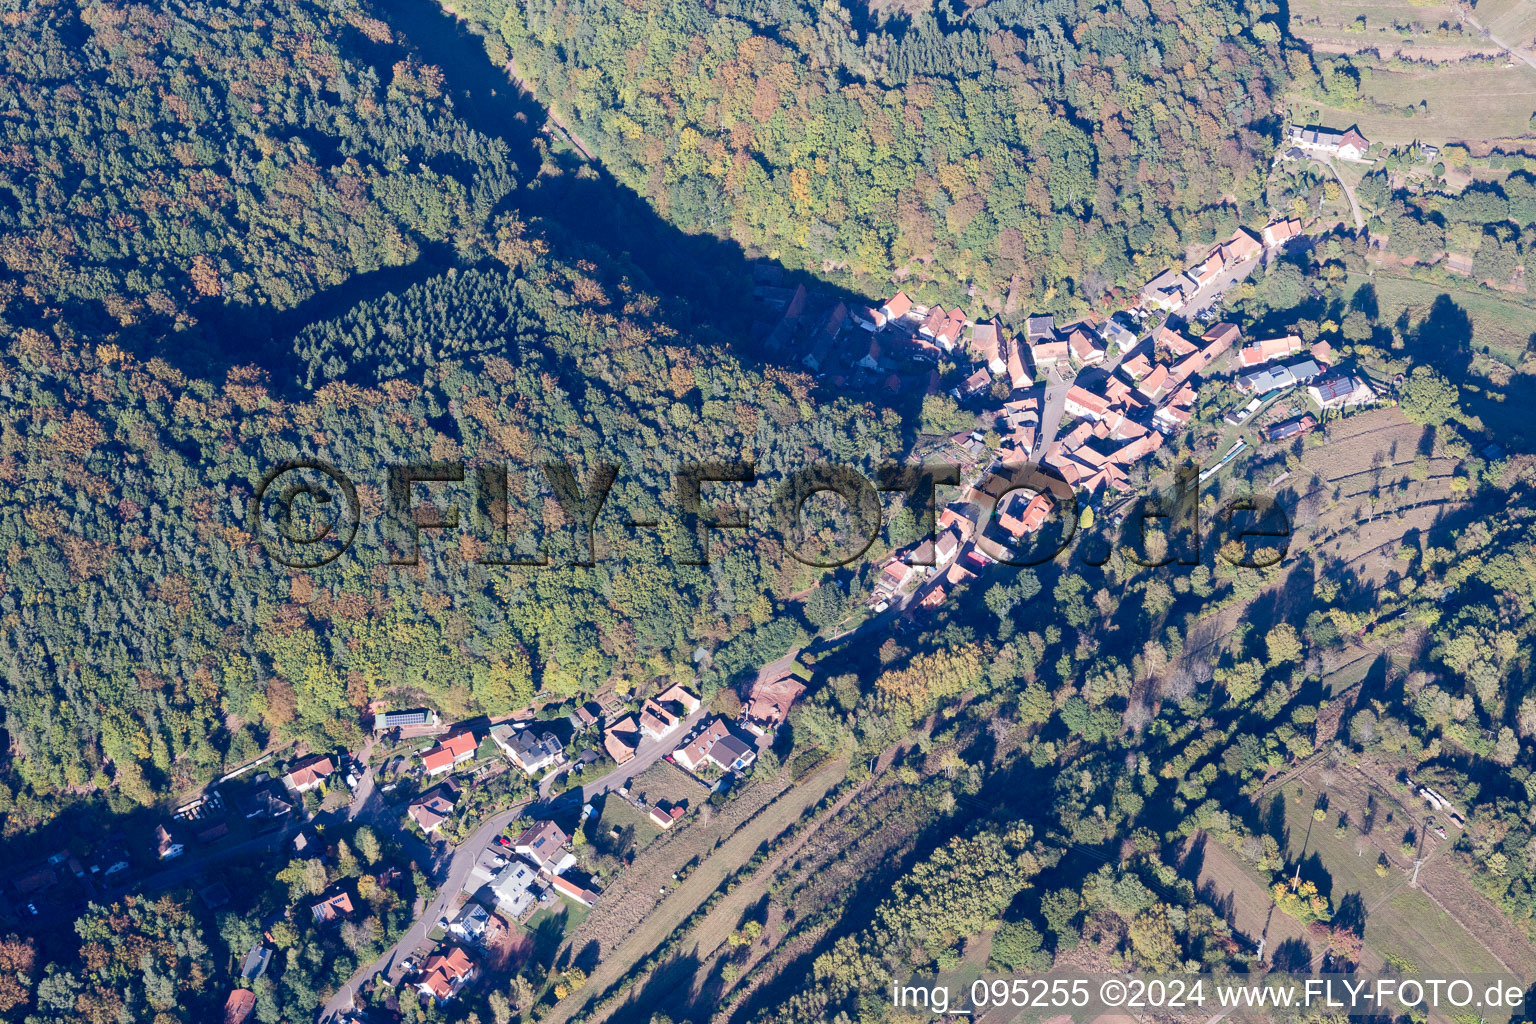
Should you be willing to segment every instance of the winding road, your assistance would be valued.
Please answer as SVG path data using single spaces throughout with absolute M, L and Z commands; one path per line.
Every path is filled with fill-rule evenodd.
M 399 827 L 400 808 L 389 805 L 375 792 L 371 767 L 358 787 L 347 817 L 387 830 L 421 866 L 438 890 L 408 931 L 378 959 L 356 971 L 319 1012 L 319 1021 L 330 1021 L 352 1008 L 356 990 L 380 973 L 394 986 L 404 977 L 402 962 L 425 943 L 433 927 L 451 910 L 466 882 L 480 851 L 509 826 L 529 812 L 528 801 L 488 818 L 451 851 L 445 842 L 432 847 Z M 608 773 L 535 808 L 534 813 L 548 814 L 579 799 L 582 804 L 621 787 L 665 756 L 711 712 L 704 706 L 683 720 L 682 727 L 661 739 L 642 738 L 635 756 Z M 540 785 L 540 801 L 548 801 L 548 783 Z

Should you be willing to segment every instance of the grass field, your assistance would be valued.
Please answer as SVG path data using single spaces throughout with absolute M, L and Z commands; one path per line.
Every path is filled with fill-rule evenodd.
M 1521 295 L 1496 293 L 1477 288 L 1434 284 L 1394 274 L 1389 268 L 1382 268 L 1371 276 L 1356 274 L 1350 276 L 1349 285 L 1353 290 L 1368 284 L 1374 288 L 1380 311 L 1379 321 L 1393 323 L 1406 310 L 1412 323 L 1426 315 L 1441 295 L 1446 295 L 1466 313 L 1472 328 L 1471 344 L 1475 351 L 1487 351 L 1501 361 L 1515 367 L 1529 346 L 1536 327 L 1536 307 L 1523 301 Z
M 1465 929 L 1420 890 L 1407 885 L 1413 858 L 1402 854 L 1400 844 L 1408 830 L 1423 831 L 1422 818 L 1383 793 L 1376 792 L 1372 829 L 1367 836 L 1361 828 L 1370 813 L 1363 778 L 1353 771 L 1341 770 L 1329 785 L 1323 772 L 1298 783 L 1286 783 L 1273 797 L 1283 809 L 1284 827 L 1288 834 L 1287 854 L 1291 864 L 1302 862 L 1302 879 L 1317 882 L 1337 910 L 1349 895 L 1357 893 L 1365 909 L 1365 948 L 1383 960 L 1389 955 L 1451 971 L 1494 972 L 1501 969 L 1498 960 Z M 1384 852 L 1392 862 L 1384 877 L 1376 873 L 1377 859 Z M 1323 821 L 1314 820 L 1314 809 L 1323 795 L 1328 802 Z M 1419 857 L 1436 853 L 1436 842 L 1430 838 L 1420 849 Z M 1340 835 L 1335 827 L 1343 812 L 1351 822 Z
M 1476 15 L 1481 24 L 1504 43 L 1526 54 L 1536 54 L 1536 7 L 1527 0 L 1480 0 L 1476 8 Z

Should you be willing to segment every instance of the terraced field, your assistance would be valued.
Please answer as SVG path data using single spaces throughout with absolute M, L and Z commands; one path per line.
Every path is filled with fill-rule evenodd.
M 1408 71 L 1376 66 L 1362 89 L 1365 97 L 1396 108 L 1386 112 L 1370 109 L 1334 109 L 1298 95 L 1292 98 L 1299 115 L 1325 124 L 1343 126 L 1356 124 L 1369 139 L 1393 145 L 1422 141 L 1439 144 L 1461 140 L 1472 144 L 1529 138 L 1531 114 L 1536 110 L 1536 70 L 1522 63 L 1479 60 L 1426 65 Z M 1424 101 L 1428 111 L 1409 117 L 1403 110 Z
M 1459 31 L 1460 23 L 1453 5 L 1447 2 L 1410 2 L 1400 0 L 1296 0 L 1290 4 L 1290 29 L 1293 34 L 1307 41 L 1315 50 L 1326 52 L 1351 52 L 1373 48 L 1388 56 L 1395 53 L 1410 59 L 1451 60 L 1475 54 L 1500 54 L 1499 47 L 1483 40 L 1474 30 Z

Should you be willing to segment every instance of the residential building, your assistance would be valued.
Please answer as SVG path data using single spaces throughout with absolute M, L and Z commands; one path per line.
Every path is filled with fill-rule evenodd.
M 1225 268 L 1225 263 L 1220 246 L 1210 252 L 1203 262 L 1191 268 L 1186 272 L 1188 277 L 1193 281 L 1197 289 L 1204 288 L 1216 279 Z
M 971 349 L 975 357 L 984 364 L 995 375 L 1001 375 L 1007 371 L 1007 364 L 1002 354 L 1000 330 L 995 322 L 974 325 L 972 333 Z
M 1035 367 L 1042 369 L 1057 367 L 1069 361 L 1071 354 L 1069 343 L 1064 340 L 1043 340 L 1032 347 L 1031 354 Z
M 380 731 L 403 727 L 436 726 L 439 720 L 436 711 L 428 708 L 404 710 L 392 710 L 384 712 L 375 718 L 375 730 Z
M 423 968 L 423 977 L 416 985 L 421 994 L 431 996 L 439 1005 L 452 1000 L 472 978 L 475 971 L 475 965 L 462 948 L 455 946 L 446 954 L 435 954 L 428 958 Z
M 714 743 L 710 748 L 707 755 L 712 762 L 723 771 L 744 770 L 756 760 L 756 751 L 748 744 L 733 735 L 726 735 Z
M 1119 369 L 1136 381 L 1140 380 L 1152 371 L 1153 363 L 1145 353 L 1139 353 L 1122 361 L 1119 365 Z
M 1258 396 L 1262 396 L 1283 388 L 1310 381 L 1321 375 L 1321 369 L 1312 360 L 1307 359 L 1288 367 L 1283 366 L 1254 371 L 1238 377 L 1233 384 L 1240 390 Z
M 1363 159 L 1371 144 L 1354 126 L 1342 132 L 1320 127 L 1293 125 L 1289 130 L 1288 137 L 1290 142 L 1301 149 L 1331 155 L 1336 155 L 1345 160 L 1357 161 Z
M 1376 399 L 1375 391 L 1368 385 L 1354 376 L 1335 376 L 1319 380 L 1307 390 L 1323 409 L 1341 408 L 1373 403 Z
M 1136 390 L 1151 401 L 1156 401 L 1160 395 L 1171 383 L 1171 376 L 1165 364 L 1156 364 L 1137 385 Z
M 914 567 L 898 560 L 890 563 L 883 569 L 876 585 L 892 593 L 900 592 L 916 571 Z
M 552 885 L 556 892 L 585 906 L 592 907 L 600 894 L 577 884 L 573 881 L 564 877 L 557 877 L 552 880 Z
M 510 858 L 479 892 L 481 900 L 492 904 L 512 921 L 518 920 L 537 902 L 544 889 L 539 873 L 533 865 L 519 858 Z
M 887 324 L 906 317 L 913 309 L 912 300 L 899 290 L 894 296 L 883 304 L 880 311 L 883 315 Z
M 979 369 L 969 377 L 952 393 L 958 399 L 966 399 L 988 390 L 992 382 L 991 373 L 984 367 Z
M 314 920 L 321 924 L 329 924 L 350 916 L 353 912 L 354 908 L 349 896 L 346 892 L 341 892 L 324 899 L 312 905 L 311 909 Z
M 538 730 L 531 725 L 522 729 L 516 729 L 506 724 L 499 724 L 491 729 L 490 736 L 499 749 L 518 767 L 527 775 L 532 776 L 548 767 L 562 765 L 565 761 L 562 744 L 551 732 Z
M 466 944 L 478 944 L 485 935 L 490 926 L 492 918 L 488 910 L 478 902 L 470 901 L 465 903 L 458 913 L 449 924 L 447 930 L 453 937 Z
M 707 762 L 714 764 L 722 770 L 738 770 L 749 766 L 755 758 L 755 751 L 731 734 L 725 720 L 717 718 L 708 724 L 686 743 L 675 750 L 673 756 L 674 760 L 689 771 L 696 771 Z
M 1268 440 L 1272 442 L 1288 439 L 1305 433 L 1316 427 L 1316 421 L 1309 413 L 1271 426 L 1265 432 Z
M 1294 334 L 1283 337 L 1256 341 L 1246 345 L 1240 350 L 1239 365 L 1246 369 L 1299 353 L 1304 346 L 1303 340 Z
M 1207 355 L 1205 360 L 1207 364 L 1230 349 L 1234 344 L 1241 340 L 1241 330 L 1234 324 L 1224 322 L 1213 325 L 1205 331 L 1200 340 L 1201 351 Z
M 1105 349 L 1097 338 L 1081 327 L 1077 327 L 1069 334 L 1068 343 L 1071 359 L 1079 365 L 1095 365 L 1102 362 L 1106 355 Z
M 1186 276 L 1179 272 L 1170 269 L 1165 271 L 1142 288 L 1141 295 L 1142 301 L 1145 305 L 1172 313 L 1177 312 L 1183 307 L 1196 289 Z
M 154 833 L 155 846 L 158 858 L 162 861 L 173 859 L 180 856 L 184 853 L 184 845 L 175 839 L 167 828 L 162 824 L 156 826 Z
M 1005 368 L 1011 385 L 1015 388 L 1027 387 L 1032 381 L 1032 375 L 1027 369 L 1024 357 L 1024 342 L 1018 338 L 1013 338 L 1007 342 L 1007 353 Z M 1052 365 L 1056 362 L 1053 358 Z
M 419 797 L 408 805 L 407 815 L 426 833 L 431 835 L 452 815 L 454 804 L 440 787 Z
M 1301 234 L 1302 224 L 1300 220 L 1294 218 L 1271 222 L 1263 229 L 1262 236 L 1265 246 L 1271 248 L 1279 248 L 1284 246 Z
M 569 840 L 566 834 L 550 820 L 537 821 L 513 841 L 513 850 L 528 860 L 542 871 L 551 874 L 561 874 L 575 859 L 563 849 Z
M 1038 343 L 1056 341 L 1056 336 L 1054 316 L 1035 316 L 1027 318 L 1025 322 L 1025 334 L 1026 342 L 1032 347 Z
M 256 996 L 250 989 L 238 988 L 232 991 L 227 998 L 223 1011 L 223 1024 L 244 1024 L 251 1019 L 255 1012 L 256 1006 Z
M 1166 351 L 1175 359 L 1183 358 L 1198 351 L 1199 346 L 1192 341 L 1173 329 L 1165 323 L 1158 328 L 1154 334 L 1154 346 L 1156 350 Z
M 934 335 L 934 341 L 946 351 L 952 351 L 962 334 L 969 321 L 966 314 L 957 306 L 947 314 Z
M 263 943 L 259 942 L 247 952 L 242 961 L 240 972 L 241 981 L 252 982 L 265 973 L 270 963 L 273 951 Z
M 423 765 L 429 777 L 447 772 L 458 765 L 473 759 L 478 743 L 472 731 L 465 730 L 446 738 L 422 756 Z
M 237 800 L 237 810 L 248 820 L 268 820 L 279 822 L 291 814 L 294 808 L 293 804 L 284 798 L 277 786 L 269 783 L 258 788 Z
M 1099 335 L 1106 345 L 1113 344 L 1122 351 L 1127 351 L 1135 345 L 1137 340 L 1137 335 L 1111 316 L 1098 326 Z
M 959 531 L 951 529 L 941 533 L 934 544 L 934 563 L 937 567 L 946 565 L 956 557 L 962 542 Z
M 879 308 L 860 306 L 852 313 L 856 323 L 863 329 L 871 332 L 876 331 L 885 326 L 886 320 L 885 314 Z
M 680 726 L 681 720 L 655 701 L 647 700 L 643 705 L 638 717 L 641 732 L 649 738 L 659 740 L 670 734 Z
M 470 893 L 477 893 L 490 884 L 514 858 L 510 857 L 505 848 L 498 843 L 493 843 L 482 848 L 470 870 L 469 877 L 463 885 L 463 891 Z
M 680 717 L 686 717 L 697 711 L 701 705 L 700 699 L 680 684 L 675 684 L 654 698 L 661 705 L 675 708 L 681 711 Z
M 326 779 L 336 771 L 336 766 L 330 757 L 317 755 L 307 759 L 291 770 L 283 778 L 284 784 L 293 792 L 301 795 L 323 787 Z
M 639 737 L 639 729 L 634 717 L 630 714 L 626 716 L 608 727 L 604 733 L 604 749 L 615 762 L 621 764 L 633 757 L 637 749 Z
M 1065 400 L 1065 411 L 1072 416 L 1093 420 L 1101 418 L 1108 412 L 1109 404 L 1105 399 L 1088 391 L 1079 385 L 1074 385 L 1068 390 Z
M 1221 247 L 1223 258 L 1230 265 L 1249 261 L 1261 255 L 1264 248 L 1263 243 L 1245 228 L 1239 227 L 1234 233 Z

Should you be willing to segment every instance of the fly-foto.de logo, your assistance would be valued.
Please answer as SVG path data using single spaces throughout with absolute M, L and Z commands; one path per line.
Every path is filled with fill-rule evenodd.
M 1071 486 L 1051 469 L 1032 464 L 998 465 L 965 483 L 960 465 L 891 463 L 867 472 L 822 462 L 774 479 L 760 477 L 751 461 L 680 464 L 645 516 L 610 506 L 609 499 L 624 470 L 615 463 L 596 463 L 583 472 L 556 460 L 523 470 L 440 461 L 400 463 L 384 467 L 377 509 L 370 516 L 357 482 L 325 459 L 297 458 L 272 467 L 257 483 L 249 507 L 249 531 L 275 563 L 310 570 L 334 562 L 353 547 L 371 516 L 389 565 L 419 565 L 425 533 L 470 533 L 475 564 L 510 567 L 591 566 L 611 556 L 624 539 L 663 538 L 671 558 L 680 565 L 709 565 L 712 531 L 766 529 L 799 563 L 824 568 L 844 567 L 865 555 L 889 521 L 888 505 L 906 508 L 920 538 L 935 541 L 949 529 L 963 534 L 990 560 L 1016 566 L 1043 565 L 1073 548 L 1080 561 L 1101 566 L 1115 549 L 1142 566 L 1195 565 L 1212 549 L 1232 564 L 1261 567 L 1283 560 L 1291 537 L 1290 521 L 1274 500 L 1258 495 L 1231 501 L 1204 522 L 1195 467 L 1178 469 L 1170 487 L 1119 504 L 1109 516 L 1088 516 Z M 931 553 L 918 554 L 913 564 L 933 564 Z

